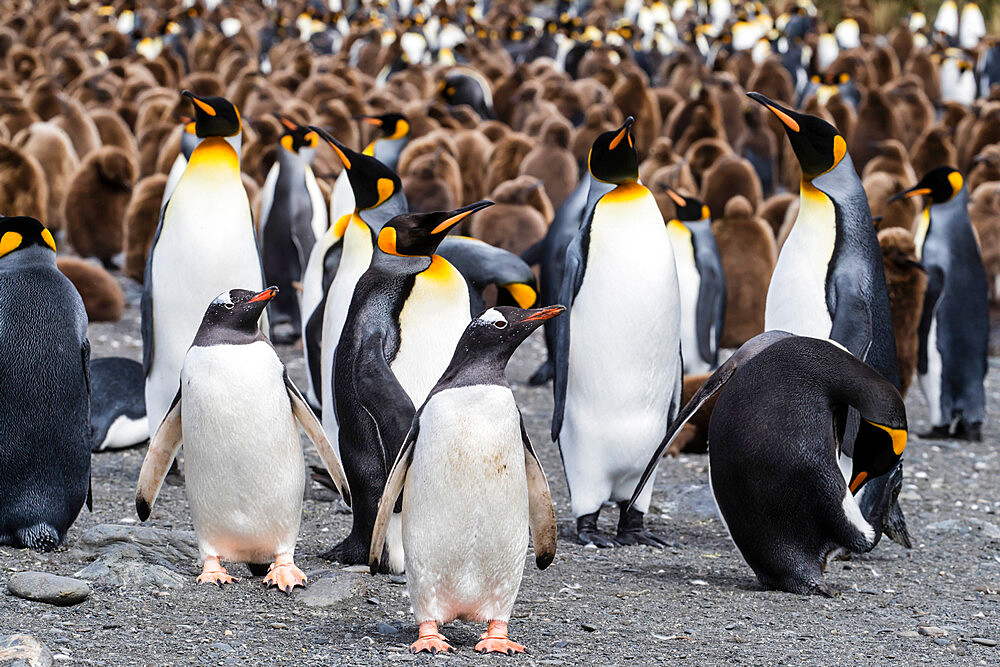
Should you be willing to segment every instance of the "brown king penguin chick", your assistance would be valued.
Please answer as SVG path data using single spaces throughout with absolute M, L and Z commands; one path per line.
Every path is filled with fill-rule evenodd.
M 62 113 L 56 117 L 54 122 L 62 128 L 70 138 L 79 159 L 83 160 L 91 152 L 102 146 L 100 134 L 96 125 L 78 101 L 62 94 L 59 98 L 62 105 Z
M 672 165 L 680 162 L 682 158 L 673 151 L 673 146 L 672 142 L 668 137 L 660 136 L 655 139 L 645 159 L 640 163 L 639 168 L 640 180 L 644 183 L 650 183 L 654 173 L 662 167 Z
M 489 156 L 493 149 L 493 144 L 479 129 L 460 131 L 455 137 L 455 146 L 459 153 L 456 157 L 461 174 L 462 186 L 462 201 L 478 201 L 484 199 L 486 193 L 484 189 L 484 176 L 487 169 Z
M 132 155 L 134 160 L 138 158 L 138 145 L 134 136 L 125 121 L 115 112 L 109 109 L 95 109 L 90 112 L 90 116 L 96 126 L 103 146 L 117 146 Z
M 880 152 L 876 143 L 889 139 L 902 139 L 901 123 L 895 110 L 885 94 L 880 89 L 870 89 L 863 96 L 858 109 L 858 119 L 854 134 L 848 144 L 848 149 L 857 170 L 863 171 L 868 162 Z
M 720 342 L 720 348 L 739 348 L 743 343 L 764 331 L 765 301 L 770 280 L 777 258 L 777 249 L 774 235 L 768 223 L 754 216 L 751 204 L 745 197 L 738 195 L 728 201 L 722 217 L 713 222 L 712 226 L 722 263 L 727 289 L 725 322 Z
M 952 139 L 950 129 L 942 124 L 936 124 L 927 129 L 917 140 L 910 149 L 910 155 L 912 167 L 915 173 L 924 174 L 941 165 L 958 164 L 958 152 Z
M 139 181 L 133 190 L 132 195 L 125 213 L 124 225 L 125 243 L 125 275 L 140 283 L 144 280 L 145 265 L 154 234 L 159 221 L 160 207 L 168 178 L 167 174 L 154 174 Z
M 403 191 L 410 209 L 416 211 L 452 210 L 457 207 L 461 191 L 461 177 L 457 163 L 453 157 L 443 149 L 439 148 L 431 153 L 424 153 L 409 163 L 406 173 L 402 175 Z
M 474 217 L 469 226 L 469 235 L 518 255 L 537 242 L 544 238 L 550 220 L 538 209 L 540 197 L 545 197 L 548 210 L 553 210 L 545 195 L 542 182 L 534 177 L 525 175 L 502 184 L 493 191 L 489 198 L 497 203 L 493 206 L 482 211 Z
M 971 121 L 967 140 L 959 144 L 959 154 L 960 168 L 967 174 L 972 168 L 974 158 L 988 146 L 1000 143 L 1000 102 L 988 102 L 982 109 L 977 120 Z
M 868 198 L 872 216 L 876 223 L 876 229 L 880 231 L 888 228 L 897 227 L 909 230 L 913 227 L 913 222 L 918 212 L 917 203 L 914 199 L 906 198 L 890 201 L 893 195 L 910 187 L 915 181 L 907 183 L 899 174 L 883 172 L 870 173 L 864 178 L 862 183 Z
M 665 452 L 665 456 L 677 457 L 681 453 L 704 453 L 708 451 L 708 433 L 709 425 L 718 394 L 718 392 L 702 405 L 699 409 L 684 426 Z M 694 395 L 713 374 L 687 375 L 683 377 L 681 405 L 686 405 Z
M 756 211 L 763 199 L 762 190 L 758 176 L 752 165 L 747 160 L 734 156 L 723 156 L 705 173 L 701 189 L 701 199 L 716 215 L 724 210 L 731 198 L 741 195 L 747 199 L 751 207 L 751 212 Z
M 913 235 L 906 229 L 891 227 L 878 232 L 878 238 L 881 248 L 894 332 L 901 383 L 900 392 L 904 397 L 912 381 L 917 362 L 919 343 L 918 332 L 927 284 L 927 275 L 916 255 Z
M 493 192 L 498 186 L 507 181 L 513 180 L 519 176 L 521 163 L 534 147 L 534 142 L 525 135 L 518 133 L 511 133 L 496 143 L 490 157 L 485 179 L 484 186 L 488 192 Z
M 967 182 L 967 188 L 970 193 L 974 193 L 978 186 L 987 182 L 1000 181 L 1000 145 L 992 145 L 985 148 L 973 158 L 973 167 L 969 175 Z
M 872 173 L 881 172 L 897 176 L 905 183 L 904 189 L 908 188 L 917 182 L 917 176 L 912 166 L 906 149 L 902 142 L 894 139 L 888 139 L 876 143 L 878 153 L 868 163 L 863 170 L 861 176 L 862 180 Z
M 759 216 L 771 229 L 776 239 L 786 218 L 789 208 L 798 201 L 798 195 L 790 192 L 786 192 L 773 195 L 763 202 L 758 211 Z
M 617 81 L 612 89 L 612 97 L 615 104 L 625 117 L 631 116 L 636 119 L 633 128 L 635 148 L 641 161 L 647 154 L 654 140 L 660 133 L 662 121 L 658 101 L 649 88 L 646 75 L 637 67 L 630 67 Z
M 71 141 L 64 131 L 53 123 L 34 123 L 15 137 L 14 143 L 24 154 L 32 157 L 36 160 L 43 171 L 47 189 L 46 227 L 52 230 L 60 230 L 64 227 L 62 205 L 64 195 L 68 188 L 70 180 L 78 168 L 79 162 Z
M 48 189 L 44 172 L 38 161 L 12 145 L 5 142 L 0 142 L 0 214 L 10 216 L 29 216 L 43 221 L 47 209 L 48 197 Z
M 696 192 L 701 190 L 706 172 L 722 157 L 734 154 L 729 146 L 722 138 L 710 138 L 706 137 L 695 142 L 689 147 L 684 156 L 684 161 L 687 165 L 697 186 Z
M 578 185 L 579 172 L 576 160 L 569 148 L 572 131 L 571 124 L 560 116 L 554 116 L 547 120 L 542 129 L 541 142 L 526 155 L 520 166 L 520 174 L 532 176 L 540 180 L 544 184 L 545 192 L 554 208 L 558 209 Z
M 733 146 L 735 154 L 747 159 L 754 167 L 760 181 L 763 195 L 767 198 L 773 194 L 777 183 L 778 143 L 775 136 L 768 125 L 768 121 L 759 105 L 743 105 L 744 124 L 746 129 L 737 143 Z
M 103 147 L 86 157 L 71 182 L 64 201 L 64 218 L 66 225 L 67 239 L 78 254 L 84 257 L 98 257 L 109 271 L 117 268 L 112 258 L 123 250 L 124 212 L 128 206 L 137 173 L 137 168 L 127 152 L 117 147 Z
M 611 105 L 592 105 L 586 110 L 584 123 L 576 128 L 571 142 L 570 149 L 577 161 L 579 168 L 585 169 L 589 152 L 596 138 L 603 133 L 615 129 L 621 125 L 620 112 Z
M 995 303 L 1000 303 L 1000 182 L 991 181 L 979 185 L 971 194 L 969 210 L 970 221 L 978 239 L 983 262 L 990 286 L 991 299 Z
M 61 256 L 56 259 L 59 270 L 72 282 L 81 296 L 90 322 L 118 322 L 124 313 L 125 295 L 120 285 L 110 273 L 99 265 L 78 257 Z

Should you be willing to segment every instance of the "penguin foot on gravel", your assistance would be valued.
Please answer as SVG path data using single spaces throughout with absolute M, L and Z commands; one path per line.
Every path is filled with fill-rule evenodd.
M 967 422 L 961 419 L 957 424 L 952 435 L 954 439 L 976 442 L 980 442 L 982 438 L 981 428 L 982 426 L 981 422 Z
M 213 583 L 220 587 L 227 584 L 236 582 L 240 580 L 231 576 L 221 564 L 219 557 L 216 556 L 212 557 L 207 557 L 204 562 L 202 573 L 198 576 L 196 580 L 198 584 L 209 583 Z
M 951 435 L 950 430 L 950 425 L 943 425 L 941 426 L 934 426 L 929 431 L 919 434 L 920 439 L 949 439 Z
M 608 548 L 617 546 L 614 540 L 605 536 L 598 532 L 597 526 L 598 512 L 577 517 L 577 540 L 582 545 L 586 545 L 593 544 L 598 547 L 603 548 Z
M 618 546 L 646 545 L 661 549 L 669 545 L 664 540 L 645 529 L 644 524 L 644 514 L 634 508 L 628 509 L 628 501 L 619 503 L 620 515 L 617 534 L 614 541 Z
M 526 652 L 525 647 L 509 639 L 507 633 L 507 622 L 495 620 L 489 622 L 487 632 L 481 634 L 480 639 L 475 648 L 478 653 L 503 653 L 509 655 Z
M 303 571 L 295 565 L 291 554 L 278 554 L 274 562 L 269 567 L 269 571 L 264 580 L 264 584 L 269 587 L 276 587 L 283 592 L 288 593 L 296 586 L 305 586 L 307 578 Z
M 420 624 L 418 639 L 410 645 L 410 652 L 414 654 L 424 652 L 428 652 L 432 654 L 453 652 L 454 648 L 447 642 L 445 637 L 437 631 L 437 621 L 427 621 Z

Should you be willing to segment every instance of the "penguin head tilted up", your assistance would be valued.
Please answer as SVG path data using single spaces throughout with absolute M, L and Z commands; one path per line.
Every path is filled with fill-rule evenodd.
M 199 138 L 212 137 L 233 137 L 241 134 L 242 128 L 240 115 L 235 105 L 225 98 L 212 96 L 204 97 L 197 96 L 189 90 L 184 90 L 181 94 L 192 102 L 195 110 L 195 133 Z
M 381 135 L 374 138 L 362 152 L 366 155 L 371 156 L 383 163 L 391 169 L 396 170 L 401 153 L 408 143 L 410 138 L 411 126 L 409 121 L 404 115 L 397 113 L 388 113 L 376 116 L 358 116 L 354 118 L 375 127 L 380 131 Z
M 420 256 L 429 257 L 436 253 L 438 246 L 452 228 L 468 216 L 477 211 L 493 205 L 493 201 L 483 200 L 452 211 L 439 211 L 427 213 L 398 215 L 387 222 L 379 233 L 378 240 L 378 248 L 384 253 L 397 256 Z
M 232 289 L 222 293 L 214 299 L 208 307 L 194 341 L 195 346 L 216 343 L 247 343 L 258 339 L 265 340 L 259 329 L 259 319 L 270 301 L 278 292 L 278 287 L 271 286 L 259 292 L 242 289 Z
M 747 95 L 770 110 L 782 124 L 795 154 L 802 169 L 803 179 L 809 181 L 831 170 L 841 163 L 847 155 L 847 143 L 834 126 L 818 117 L 797 112 L 780 105 L 761 94 L 750 91 Z
M 667 193 L 675 205 L 675 219 L 681 222 L 694 222 L 711 219 L 709 207 L 698 199 L 693 197 L 685 197 L 670 188 L 667 188 Z
M 285 130 L 278 141 L 283 151 L 278 155 L 293 154 L 299 156 L 307 165 L 311 163 L 315 154 L 315 150 L 319 142 L 319 135 L 307 127 L 299 125 L 285 115 L 275 114 Z
M 638 178 L 638 155 L 635 148 L 631 128 L 635 119 L 629 116 L 620 128 L 600 134 L 594 142 L 588 157 L 588 168 L 595 179 L 606 183 L 619 184 L 636 182 Z
M 940 166 L 928 172 L 912 187 L 896 194 L 889 198 L 889 202 L 917 196 L 927 196 L 926 202 L 936 204 L 948 202 L 963 189 L 964 181 L 958 170 L 947 166 Z
M 21 262 L 32 263 L 42 261 L 49 262 L 54 268 L 56 261 L 56 245 L 51 232 L 37 219 L 25 216 L 0 217 L 0 270 Z

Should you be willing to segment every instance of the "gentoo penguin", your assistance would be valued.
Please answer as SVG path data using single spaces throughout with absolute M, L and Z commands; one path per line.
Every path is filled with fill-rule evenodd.
M 394 460 L 409 427 L 416 406 L 421 405 L 446 368 L 457 343 L 470 319 L 469 291 L 464 278 L 446 259 L 434 253 L 447 231 L 472 213 L 493 204 L 485 200 L 454 211 L 396 215 L 380 229 L 369 269 L 358 280 L 335 353 L 333 395 L 339 429 L 339 450 L 354 493 L 352 533 L 323 556 L 347 564 L 365 564 L 379 502 L 389 470 L 388 462 Z M 387 569 L 396 573 L 404 571 L 402 548 L 396 520 L 388 542 Z
M 265 281 L 279 287 L 279 292 L 269 305 L 270 337 L 277 344 L 292 344 L 300 337 L 302 326 L 298 295 L 294 285 L 301 280 L 314 244 L 326 231 L 328 223 L 326 202 L 310 166 L 320 137 L 308 128 L 300 126 L 286 116 L 278 115 L 285 132 L 280 136 L 277 157 L 266 178 L 262 191 L 261 210 L 260 245 Z
M 716 367 L 720 340 L 724 326 L 726 307 L 726 284 L 719 251 L 712 231 L 709 207 L 697 199 L 683 196 L 669 188 L 667 193 L 673 201 L 677 217 L 666 224 L 676 266 L 680 293 L 681 347 L 684 374 L 699 375 L 710 371 Z
M 149 434 L 143 390 L 144 380 L 141 363 L 124 357 L 106 357 L 92 360 L 90 367 L 91 395 L 90 415 L 92 452 L 131 447 L 148 440 Z
M 869 552 L 881 538 L 882 526 L 903 482 L 900 460 L 908 436 L 904 403 L 896 388 L 879 373 L 834 342 L 770 330 L 748 341 L 711 376 L 672 424 L 632 497 L 637 499 L 671 440 L 704 402 L 718 393 L 709 428 L 710 485 L 721 517 L 739 551 L 764 587 L 796 593 L 831 595 L 823 583 L 822 573 L 831 557 L 844 552 Z M 860 414 L 855 458 L 846 467 L 838 451 L 850 407 Z M 856 500 L 856 494 L 873 480 L 888 477 L 887 483 Z
M 263 569 L 258 566 L 272 562 L 263 583 L 287 592 L 307 579 L 294 564 L 293 557 L 299 527 L 304 486 L 304 461 L 296 420 L 313 443 L 346 503 L 350 504 L 350 491 L 336 455 L 317 420 L 290 379 L 275 350 L 258 328 L 258 320 L 278 288 L 270 287 L 260 292 L 236 289 L 223 292 L 209 304 L 193 342 L 184 357 L 179 389 L 154 435 L 142 465 L 136 492 L 136 510 L 141 521 L 147 520 L 168 470 L 183 440 L 185 451 L 185 483 L 203 567 L 198 583 L 227 584 L 234 580 L 221 564 L 221 559 L 248 563 L 254 573 Z
M 562 455 L 580 543 L 607 546 L 639 543 L 662 547 L 663 541 L 643 528 L 643 516 L 648 509 L 651 493 L 646 491 L 633 508 L 625 507 L 641 472 L 639 462 L 648 456 L 679 409 L 681 396 L 680 311 L 677 273 L 666 226 L 652 193 L 638 182 L 638 160 L 630 130 L 633 121 L 630 116 L 621 128 L 600 135 L 591 149 L 588 162 L 592 177 L 616 187 L 599 198 L 567 249 L 560 301 L 570 308 L 567 316 L 557 321 L 554 394 L 555 404 L 551 433 Z M 610 499 L 621 505 L 617 537 L 612 540 L 598 533 L 597 520 L 602 504 Z
M 398 175 L 374 158 L 349 149 L 320 128 L 310 126 L 310 130 L 315 131 L 327 142 L 341 161 L 348 174 L 355 201 L 355 209 L 349 218 L 342 217 L 335 223 L 343 239 L 340 261 L 322 304 L 320 347 L 318 362 L 320 395 L 324 430 L 331 442 L 338 442 L 338 417 L 334 409 L 334 396 L 333 392 L 335 353 L 358 280 L 370 265 L 376 237 L 384 224 L 394 216 L 406 212 L 407 204 Z M 310 369 L 315 383 L 316 373 L 312 371 L 312 355 L 310 355 Z
M 881 253 L 865 192 L 847 149 L 847 143 L 832 125 L 817 117 L 793 111 L 753 91 L 747 94 L 772 112 L 783 126 L 802 171 L 799 213 L 780 253 L 770 282 L 765 311 L 765 330 L 782 330 L 802 335 L 835 340 L 879 372 L 896 387 L 899 383 L 897 356 Z M 909 545 L 902 510 L 895 504 L 883 529 L 894 541 Z M 856 413 L 851 418 L 841 453 L 847 460 L 856 454 L 853 436 Z M 876 491 L 890 480 L 884 477 L 871 486 Z
M 411 653 L 453 651 L 436 626 L 458 619 L 489 624 L 476 647 L 477 652 L 523 653 L 525 647 L 508 639 L 507 627 L 523 573 L 529 525 L 538 569 L 546 569 L 555 556 L 557 536 L 554 508 L 545 475 L 527 435 L 524 422 L 504 373 L 512 353 L 539 325 L 565 311 L 561 306 L 532 310 L 498 307 L 487 310 L 467 326 L 446 370 L 416 414 L 391 471 L 381 500 L 370 550 L 371 573 L 379 571 L 386 534 L 397 498 L 402 494 L 402 531 L 410 603 L 420 625 L 418 639 L 410 647 Z M 497 508 L 502 508 L 504 521 L 496 521 Z
M 180 151 L 170 169 L 162 199 L 161 208 L 165 206 L 185 170 L 192 153 L 200 140 L 196 132 L 196 120 L 184 117 L 183 122 L 184 130 L 181 136 Z
M 919 332 L 920 338 L 917 375 L 919 384 L 929 406 L 932 429 L 924 436 L 933 438 L 950 436 L 977 441 L 981 439 L 981 427 L 985 414 L 985 396 L 984 383 L 987 366 L 989 331 L 988 284 L 978 245 L 969 220 L 967 191 L 961 174 L 951 167 L 938 167 L 925 174 L 913 188 L 898 194 L 896 198 L 924 196 L 925 206 L 918 218 L 915 239 L 916 252 L 927 273 L 927 287 Z
M 56 268 L 56 246 L 51 233 L 37 219 L 26 217 L 0 217 L 0 331 L 3 353 L 0 357 L 0 397 L 5 413 L 0 423 L 0 544 L 48 552 L 61 544 L 85 502 L 91 508 L 90 483 L 89 365 L 90 345 L 87 336 L 87 318 L 82 300 L 70 281 Z
M 155 429 L 165 417 L 178 388 L 178 381 L 185 354 L 199 328 L 205 308 L 220 292 L 235 283 L 263 290 L 262 271 L 249 201 L 240 176 L 238 152 L 227 138 L 239 137 L 242 122 L 236 107 L 224 98 L 199 96 L 183 91 L 196 107 L 196 132 L 201 139 L 171 197 L 162 211 L 146 264 L 141 309 L 146 404 L 150 428 Z

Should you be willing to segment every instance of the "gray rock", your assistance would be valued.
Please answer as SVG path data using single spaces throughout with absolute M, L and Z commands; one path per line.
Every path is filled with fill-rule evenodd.
M 972 637 L 969 641 L 983 646 L 990 647 L 994 647 L 998 644 L 997 640 L 987 638 L 977 637 Z
M 190 531 L 169 530 L 149 527 L 106 524 L 100 524 L 86 530 L 75 547 L 82 555 L 81 560 L 113 554 L 120 554 L 125 557 L 143 561 L 171 569 L 196 567 L 199 560 L 199 554 L 194 533 Z M 78 552 L 73 555 L 81 556 Z
M 123 551 L 103 555 L 73 576 L 115 586 L 138 587 L 150 587 L 164 589 L 175 589 L 185 585 L 189 578 L 167 567 L 126 557 Z
M 679 484 L 663 486 L 672 487 L 664 497 L 671 500 L 662 502 L 660 511 L 675 516 L 684 516 L 701 519 L 713 518 L 717 517 L 717 513 L 715 501 L 708 484 Z
M 86 582 L 76 579 L 40 572 L 20 572 L 11 576 L 8 581 L 8 589 L 11 594 L 25 599 L 63 606 L 78 604 L 87 598 L 90 593 L 90 586 Z
M 970 518 L 969 521 L 973 526 L 978 526 L 981 532 L 991 539 L 1000 539 L 1000 527 L 993 523 L 975 518 Z
M 940 628 L 936 626 L 918 626 L 918 633 L 922 635 L 936 638 L 943 637 L 948 633 Z
M 920 636 L 917 632 L 910 630 L 905 630 L 897 633 L 897 636 L 901 638 L 917 638 Z
M 209 648 L 222 651 L 228 653 L 234 652 L 235 650 L 230 644 L 223 642 L 214 642 L 209 645 Z
M 53 663 L 53 655 L 48 648 L 32 636 L 24 634 L 17 634 L 6 636 L 0 636 L 0 663 L 7 667 L 50 667 Z
M 395 627 L 386 623 L 380 621 L 376 623 L 376 630 L 379 634 L 388 635 L 392 635 L 396 634 L 400 631 Z
M 330 572 L 322 578 L 314 580 L 309 580 L 305 588 L 296 588 L 292 594 L 293 599 L 302 604 L 309 607 L 328 607 L 337 605 L 356 597 L 363 597 L 366 592 L 366 586 L 361 576 L 340 572 Z

